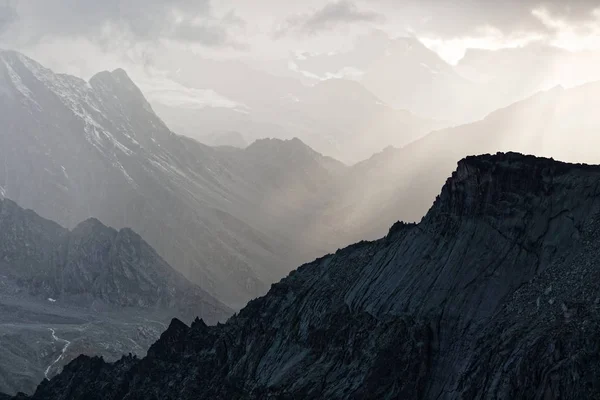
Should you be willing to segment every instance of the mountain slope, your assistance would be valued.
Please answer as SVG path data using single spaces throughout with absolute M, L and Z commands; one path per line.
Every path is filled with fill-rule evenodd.
M 173 315 L 179 315 L 183 320 L 190 321 L 198 315 L 213 323 L 224 320 L 231 312 L 227 307 L 187 280 L 172 268 L 138 235 L 129 229 L 114 230 L 93 219 L 83 222 L 70 231 L 27 210 L 22 209 L 13 202 L 0 199 L 0 340 L 3 354 L 0 360 L 0 390 L 14 393 L 18 391 L 32 391 L 41 378 L 53 375 L 78 354 L 102 355 L 108 359 L 115 359 L 125 352 L 143 355 Z
M 208 327 L 199 320 L 189 327 L 175 319 L 143 359 L 125 357 L 111 365 L 97 358 L 79 357 L 60 375 L 39 385 L 33 399 L 95 399 L 101 391 L 104 399 L 141 398 L 185 399 L 190 398 L 449 398 L 526 398 L 567 399 L 590 398 L 600 393 L 595 373 L 600 369 L 597 334 L 600 324 L 599 291 L 594 279 L 600 271 L 598 252 L 600 200 L 600 167 L 568 164 L 511 153 L 467 158 L 461 163 L 420 225 L 396 223 L 384 239 L 357 244 L 303 266 L 273 287 L 266 296 L 253 301 L 224 325 Z
M 273 215 L 265 204 L 264 190 L 259 190 L 249 178 L 264 170 L 263 160 L 270 158 L 269 154 L 250 156 L 252 150 L 246 153 L 208 147 L 190 139 L 173 134 L 156 115 L 140 91 L 122 70 L 99 73 L 87 82 L 71 76 L 56 74 L 17 52 L 0 52 L 0 99 L 3 104 L 0 121 L 5 128 L 0 135 L 0 195 L 13 199 L 19 204 L 70 228 L 92 216 L 115 228 L 133 227 L 168 262 L 188 278 L 230 305 L 240 307 L 249 299 L 265 292 L 269 283 L 278 279 L 309 254 L 311 258 L 322 252 L 322 244 L 315 240 L 298 245 L 295 236 L 307 236 L 304 232 L 281 225 L 273 233 Z M 292 193 L 284 192 L 291 186 L 271 187 L 266 179 L 260 183 L 275 198 L 292 198 Z M 285 171 L 289 164 L 269 166 L 285 179 Z M 264 151 L 285 151 L 286 142 L 279 141 L 276 148 Z M 292 210 L 289 206 L 286 211 L 299 213 L 304 217 L 305 210 Z M 319 222 L 316 213 L 307 224 Z M 299 158 L 318 163 L 317 157 Z M 296 193 L 294 197 L 307 198 L 308 194 Z M 287 180 L 292 183 L 298 176 L 290 175 Z

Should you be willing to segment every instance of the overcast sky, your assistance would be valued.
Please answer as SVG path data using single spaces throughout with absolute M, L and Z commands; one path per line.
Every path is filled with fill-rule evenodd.
M 308 0 L 297 2 L 273 0 L 115 0 L 1 0 L 0 26 L 3 47 L 25 48 L 62 39 L 88 40 L 104 49 L 122 50 L 128 47 L 151 46 L 161 42 L 221 54 L 244 53 L 259 57 L 278 57 L 293 49 L 319 52 L 340 50 L 351 46 L 353 37 L 368 29 L 381 28 L 392 36 L 414 34 L 452 63 L 458 60 L 466 47 L 494 48 L 519 45 L 532 40 L 545 40 L 566 48 L 600 47 L 599 2 L 586 0 L 463 0 L 451 1 L 429 0 L 340 0 L 336 1 Z
M 315 0 L 293 1 L 270 0 L 55 0 L 0 0 L 0 47 L 22 51 L 59 72 L 70 73 L 87 79 L 97 71 L 124 67 L 142 88 L 163 87 L 185 92 L 186 88 L 174 86 L 156 65 L 156 59 L 168 57 L 168 62 L 175 66 L 186 62 L 186 53 L 199 55 L 206 58 L 233 58 L 286 70 L 295 64 L 289 61 L 297 54 L 332 54 L 352 50 L 360 37 L 377 29 L 390 37 L 413 36 L 450 63 L 457 63 L 469 48 L 494 49 L 511 48 L 534 43 L 554 46 L 569 50 L 600 50 L 600 1 L 524 0 L 462 0 L 452 1 L 430 0 Z

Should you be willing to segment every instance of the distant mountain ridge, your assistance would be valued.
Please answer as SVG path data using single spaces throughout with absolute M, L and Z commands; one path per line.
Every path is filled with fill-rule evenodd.
M 446 178 L 453 170 L 457 160 L 473 154 L 492 153 L 499 151 L 517 151 L 571 162 L 600 163 L 600 158 L 594 150 L 599 142 L 597 133 L 600 128 L 600 119 L 594 99 L 600 96 L 600 83 L 593 82 L 578 87 L 565 89 L 559 86 L 544 92 L 540 92 L 524 100 L 495 111 L 480 121 L 432 132 L 424 137 L 402 148 L 389 148 L 365 161 L 351 167 L 349 174 L 362 183 L 363 190 L 367 195 L 353 203 L 357 211 L 357 222 L 363 226 L 364 238 L 374 239 L 386 233 L 382 219 L 391 214 L 404 221 L 418 221 L 424 216 Z M 340 199 L 353 199 L 354 186 L 350 185 L 344 190 L 340 190 Z M 377 204 L 378 214 L 367 212 L 374 207 L 368 205 Z
M 247 300 L 265 291 L 267 283 L 278 278 L 297 261 L 316 251 L 315 244 L 294 245 L 294 232 L 288 232 L 287 237 L 269 231 L 268 215 L 256 212 L 255 207 L 263 207 L 264 194 L 246 180 L 257 161 L 220 149 L 214 149 L 173 133 L 156 115 L 140 91 L 122 70 L 98 73 L 88 82 L 66 75 L 56 74 L 17 52 L 4 51 L 0 55 L 0 97 L 4 104 L 0 119 L 5 128 L 0 136 L 0 193 L 24 206 L 69 227 L 92 216 L 116 228 L 131 227 L 141 234 L 169 263 L 212 294 L 217 294 L 230 304 L 240 306 Z
M 388 145 L 403 146 L 435 129 L 447 126 L 445 122 L 421 117 L 405 110 L 393 108 L 371 92 L 359 82 L 345 79 L 329 79 L 310 86 L 299 85 L 276 99 L 270 99 L 266 104 L 260 101 L 244 110 L 220 107 L 208 107 L 201 109 L 188 109 L 161 104 L 155 101 L 153 105 L 158 113 L 174 131 L 205 142 L 206 131 L 213 137 L 212 132 L 239 131 L 247 142 L 266 137 L 285 139 L 297 137 L 319 152 L 350 164 L 363 160 Z M 276 78 L 260 82 L 266 86 L 255 94 L 256 99 L 262 98 L 262 93 L 269 90 L 269 83 L 275 86 Z M 192 78 L 188 84 L 196 87 Z M 208 83 L 197 83 L 204 86 Z
M 188 281 L 171 267 L 138 235 L 130 229 L 113 230 L 95 219 L 89 219 L 77 225 L 73 230 L 69 231 L 50 221 L 45 220 L 34 213 L 22 209 L 9 199 L 0 200 L 0 234 L 2 245 L 0 252 L 0 273 L 5 278 L 4 285 L 12 280 L 16 286 L 14 295 L 21 291 L 44 300 L 48 298 L 82 307 L 93 307 L 99 302 L 107 306 L 126 307 L 159 308 L 167 309 L 188 319 L 199 315 L 211 323 L 224 319 L 231 311 L 221 303 Z M 5 286 L 3 294 L 7 294 Z

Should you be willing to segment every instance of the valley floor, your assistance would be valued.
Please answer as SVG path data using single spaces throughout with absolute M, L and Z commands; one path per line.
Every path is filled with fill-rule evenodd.
M 143 313 L 138 310 L 102 311 L 97 312 L 80 309 L 38 299 L 0 296 L 0 345 L 2 352 L 0 359 L 0 392 L 15 394 L 20 391 L 31 394 L 40 381 L 51 378 L 62 370 L 64 366 L 81 354 L 101 355 L 108 361 L 113 361 L 128 353 L 144 356 L 149 347 L 166 327 L 167 317 L 149 312 Z

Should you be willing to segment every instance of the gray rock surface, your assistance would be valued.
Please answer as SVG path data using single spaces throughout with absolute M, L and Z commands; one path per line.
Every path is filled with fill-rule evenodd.
M 58 376 L 39 385 L 33 399 L 119 399 L 374 398 L 475 399 L 486 398 L 577 399 L 598 397 L 598 315 L 600 291 L 595 283 L 600 270 L 598 247 L 600 227 L 600 167 L 568 164 L 510 153 L 472 157 L 462 160 L 424 219 L 418 224 L 396 223 L 382 240 L 358 243 L 299 268 L 277 284 L 264 297 L 254 300 L 225 324 L 209 327 L 198 319 L 190 327 L 175 319 L 142 359 L 126 357 L 111 365 L 98 358 L 78 357 Z

